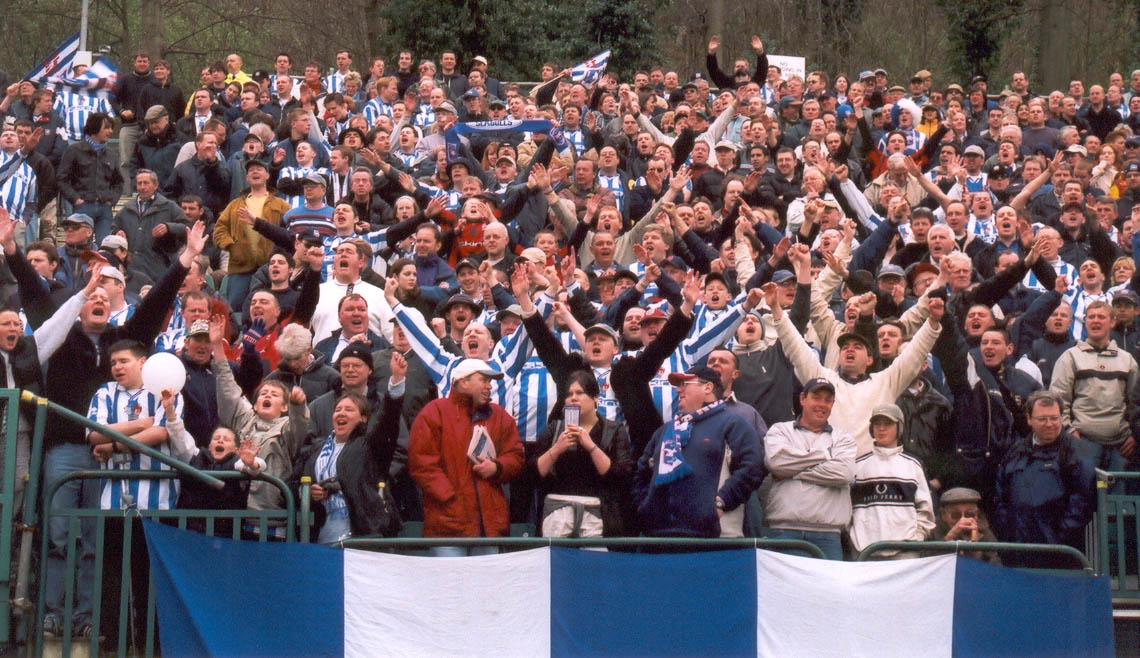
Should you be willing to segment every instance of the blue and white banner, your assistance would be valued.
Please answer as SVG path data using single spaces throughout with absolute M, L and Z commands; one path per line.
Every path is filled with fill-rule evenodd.
M 953 556 L 866 563 L 830 562 L 755 550 L 666 555 L 611 553 L 549 548 L 482 557 L 454 558 L 412 557 L 299 544 L 270 544 L 217 539 L 148 522 L 147 529 L 163 656 L 718 656 L 908 657 L 917 656 L 1113 656 L 1114 646 L 1108 578 L 1029 573 Z
M 79 48 L 79 32 L 76 32 L 53 50 L 39 65 L 24 76 L 24 80 L 40 83 L 47 78 L 59 75 L 69 70 Z
M 77 75 L 72 75 L 70 71 L 65 74 L 48 77 L 47 85 L 54 88 L 67 90 L 99 97 L 105 97 L 112 94 L 119 78 L 119 71 L 116 64 L 104 55 L 94 62 L 84 71 Z
M 448 163 L 454 162 L 460 159 L 460 137 L 480 133 L 538 133 L 547 134 L 552 141 L 556 151 L 568 158 L 573 158 L 572 147 L 559 126 L 546 119 L 523 119 L 506 118 L 478 122 L 456 123 L 444 133 Z
M 572 68 L 571 75 L 573 82 L 580 83 L 588 87 L 596 85 L 605 71 L 611 52 L 609 49 L 599 54 Z

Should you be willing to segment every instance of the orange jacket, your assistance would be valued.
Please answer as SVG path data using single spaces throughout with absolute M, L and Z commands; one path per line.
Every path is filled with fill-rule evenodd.
M 524 465 L 524 457 L 515 419 L 501 407 L 492 403 L 481 409 L 472 409 L 469 397 L 453 389 L 448 397 L 434 400 L 424 407 L 411 428 L 409 451 L 409 469 L 412 477 L 423 492 L 424 537 L 447 537 L 506 536 L 509 531 L 509 511 L 502 485 L 520 474 Z M 488 481 L 476 475 L 466 454 L 475 425 L 483 425 L 494 444 L 500 471 Z

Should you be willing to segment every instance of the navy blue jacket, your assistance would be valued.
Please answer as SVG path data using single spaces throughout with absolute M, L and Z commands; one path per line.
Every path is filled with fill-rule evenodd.
M 1035 446 L 1029 437 L 1020 439 L 1008 452 L 998 472 L 995 491 L 997 504 L 996 525 L 999 536 L 1003 541 L 1035 543 L 1066 544 L 1082 549 L 1083 526 L 1091 519 L 1094 476 L 1093 465 L 1077 455 L 1079 440 L 1066 434 L 1049 446 Z M 1010 566 L 1034 566 L 1039 562 L 1026 555 L 1010 555 L 1013 562 L 1003 559 Z
M 723 407 L 693 423 L 690 438 L 683 450 L 684 460 L 694 471 L 689 475 L 665 485 L 655 485 L 653 481 L 662 439 L 669 426 L 660 427 L 647 445 L 639 461 L 633 488 L 633 497 L 644 534 L 651 536 L 718 537 L 721 533 L 715 502 L 718 495 L 724 502 L 727 511 L 744 503 L 760 483 L 763 476 L 763 446 L 755 429 L 738 415 Z M 731 449 L 729 475 L 723 486 L 718 487 L 726 446 Z

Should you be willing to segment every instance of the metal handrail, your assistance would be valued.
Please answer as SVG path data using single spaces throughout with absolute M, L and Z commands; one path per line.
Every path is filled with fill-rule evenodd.
M 40 550 L 40 563 L 46 565 L 50 541 L 50 533 L 47 529 L 53 512 L 60 513 L 67 512 L 73 524 L 79 523 L 77 517 L 87 516 L 94 517 L 121 516 L 127 517 L 133 513 L 142 516 L 184 516 L 198 512 L 231 512 L 235 522 L 244 517 L 262 517 L 262 523 L 268 523 L 267 516 L 275 512 L 285 512 L 286 541 L 291 542 L 295 540 L 294 528 L 296 524 L 295 501 L 292 491 L 285 482 L 273 475 L 264 473 L 253 475 L 236 471 L 220 471 L 213 473 L 221 480 L 257 479 L 269 482 L 282 491 L 285 505 L 284 510 L 140 510 L 133 508 L 118 510 L 108 510 L 84 508 L 53 508 L 52 501 L 57 490 L 69 481 L 77 479 L 110 479 L 118 480 L 175 479 L 181 476 L 176 471 L 135 471 L 78 470 L 67 473 L 47 484 L 41 501 L 43 513 L 42 520 L 44 528 Z M 34 655 L 43 656 L 43 625 L 46 579 L 40 577 L 38 589 L 38 602 L 35 620 Z M 70 619 L 65 622 L 64 652 L 71 647 L 71 639 L 69 633 Z M 67 573 L 71 573 L 74 568 L 75 550 L 69 550 Z M 72 532 L 78 532 L 77 524 Z M 69 610 L 71 604 L 65 603 Z
M 742 538 L 690 538 L 634 537 L 573 538 L 559 537 L 426 537 L 422 538 L 348 538 L 337 543 L 338 547 L 369 550 L 424 548 L 446 546 L 469 547 L 480 547 L 493 546 L 511 549 L 529 549 L 545 547 L 590 548 L 677 548 L 718 550 L 731 549 L 800 550 L 808 553 L 814 558 L 825 559 L 825 555 L 819 547 L 807 541 L 794 539 Z
M 84 416 L 57 403 L 47 400 L 46 405 L 48 410 L 65 418 L 109 437 L 115 442 L 128 446 L 131 450 L 148 456 L 212 488 L 219 490 L 224 487 L 224 483 L 212 474 L 197 469 L 182 461 L 124 435 L 92 421 Z M 28 391 L 21 391 L 21 399 L 25 402 L 43 405 L 44 398 Z
M 1066 555 L 1079 563 L 1085 572 L 1093 575 L 1093 568 L 1087 557 L 1077 549 L 1066 545 L 997 542 L 943 541 L 926 541 L 922 542 L 906 541 L 880 541 L 869 545 L 858 554 L 855 561 L 867 561 L 873 554 L 885 551 L 952 552 L 958 554 L 968 552 L 995 552 L 999 553 L 1022 552 L 1062 555 Z

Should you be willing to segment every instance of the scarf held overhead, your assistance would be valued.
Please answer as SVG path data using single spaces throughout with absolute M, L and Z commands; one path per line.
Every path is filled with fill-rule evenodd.
M 464 123 L 457 123 L 445 132 L 448 164 L 460 160 L 460 137 L 479 133 L 526 132 L 546 134 L 551 139 L 556 150 L 562 155 L 572 157 L 571 147 L 560 127 L 545 119 L 519 119 L 508 118 L 503 119 Z

